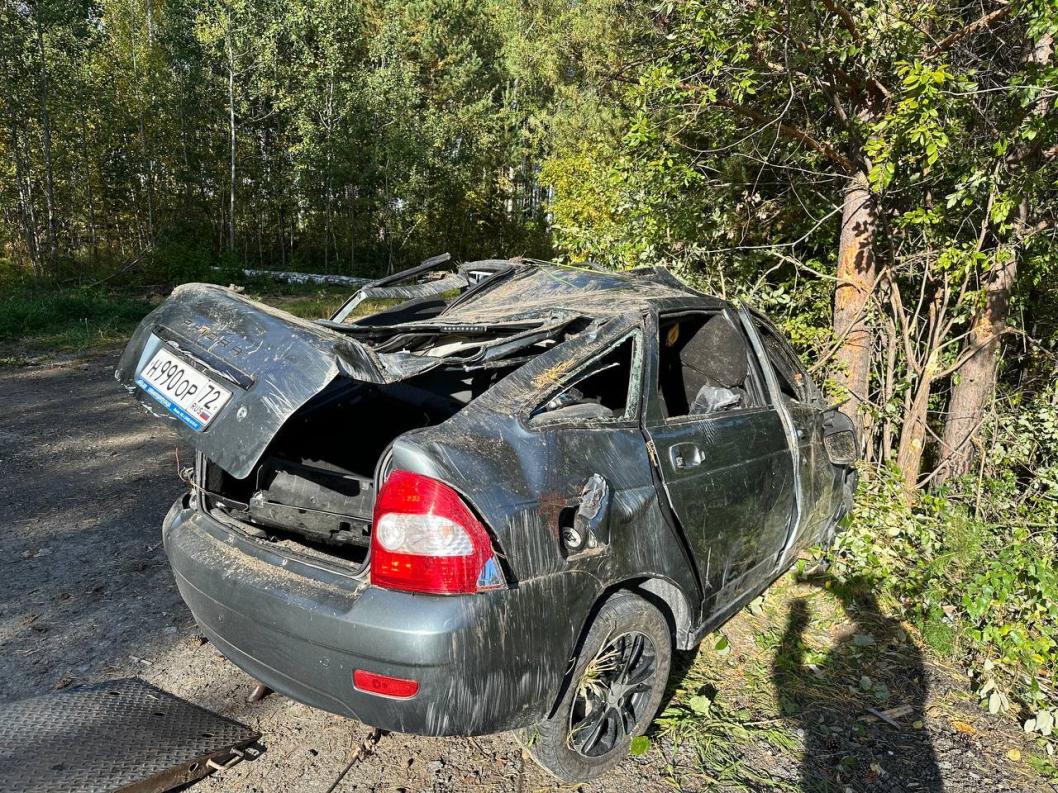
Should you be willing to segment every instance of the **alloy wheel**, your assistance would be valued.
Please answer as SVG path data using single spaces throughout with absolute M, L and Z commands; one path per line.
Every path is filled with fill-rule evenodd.
M 653 641 L 644 633 L 633 631 L 621 635 L 608 642 L 588 665 L 580 681 L 570 714 L 569 745 L 576 752 L 587 757 L 598 757 L 611 751 L 636 730 L 643 718 L 657 672 L 657 655 Z

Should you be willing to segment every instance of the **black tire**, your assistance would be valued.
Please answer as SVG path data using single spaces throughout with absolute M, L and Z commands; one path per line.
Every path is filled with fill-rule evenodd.
M 626 755 L 632 738 L 643 734 L 651 724 L 661 702 L 671 667 L 672 637 L 669 623 L 655 606 L 631 592 L 619 592 L 607 599 L 599 609 L 586 635 L 576 661 L 569 685 L 553 715 L 548 719 L 517 734 L 518 740 L 538 764 L 561 782 L 583 782 L 597 777 L 616 766 Z

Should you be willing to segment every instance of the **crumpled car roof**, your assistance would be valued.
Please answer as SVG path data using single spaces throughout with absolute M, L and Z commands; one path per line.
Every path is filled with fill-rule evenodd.
M 458 300 L 432 322 L 451 320 L 463 322 L 484 322 L 510 321 L 522 318 L 569 314 L 599 319 L 640 311 L 652 306 L 661 309 L 688 307 L 719 308 L 725 304 L 722 300 L 699 293 L 683 284 L 663 268 L 642 268 L 621 272 L 601 272 L 555 264 L 512 260 L 513 273 L 507 277 L 497 276 L 495 283 L 486 282 L 483 287 Z M 462 271 L 472 271 L 477 263 L 471 262 L 462 266 Z M 480 262 L 494 267 L 501 261 Z

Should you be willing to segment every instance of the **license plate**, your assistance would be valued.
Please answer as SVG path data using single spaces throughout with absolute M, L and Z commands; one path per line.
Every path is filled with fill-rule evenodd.
M 163 346 L 137 375 L 136 384 L 175 416 L 194 430 L 203 430 L 230 399 L 231 392 L 171 353 Z

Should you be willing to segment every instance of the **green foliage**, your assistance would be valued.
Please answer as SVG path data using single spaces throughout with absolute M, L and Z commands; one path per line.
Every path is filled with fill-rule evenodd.
M 913 400 L 925 389 L 921 462 L 928 471 L 948 417 L 949 392 L 959 383 L 971 323 L 998 303 L 985 289 L 996 274 L 1016 264 L 1019 280 L 1010 287 L 1017 310 L 999 320 L 1023 324 L 1040 353 L 1006 347 L 995 408 L 974 442 L 983 463 L 972 477 L 910 496 L 920 460 L 908 478 L 888 465 L 867 470 L 861 504 L 835 554 L 844 576 L 864 576 L 898 603 L 936 652 L 963 662 L 981 678 L 1025 702 L 1056 697 L 1047 671 L 1058 661 L 1054 533 L 1058 524 L 1053 350 L 1058 336 L 1054 296 L 1054 220 L 1058 215 L 1058 157 L 1050 153 L 1058 129 L 1053 96 L 1058 70 L 1026 56 L 1058 22 L 1054 0 L 1016 4 L 1003 24 L 968 33 L 965 4 L 939 3 L 904 6 L 872 2 L 847 5 L 730 3 L 723 0 L 661 2 L 652 19 L 657 34 L 630 36 L 628 60 L 554 117 L 557 142 L 541 172 L 555 190 L 550 202 L 557 246 L 571 258 L 592 258 L 615 267 L 662 263 L 704 290 L 747 299 L 776 318 L 808 360 L 822 360 L 821 381 L 840 381 L 832 314 L 843 191 L 854 173 L 864 173 L 880 212 L 880 231 L 869 247 L 886 279 L 866 309 L 873 342 L 868 445 L 874 460 L 896 461 Z
M 88 289 L 77 289 L 53 291 L 39 288 L 7 289 L 0 297 L 0 344 L 19 343 L 21 350 L 78 351 L 112 345 L 126 338 L 151 308 L 148 302 L 123 295 Z
M 872 258 L 879 277 L 864 311 L 868 334 L 867 448 L 882 467 L 866 469 L 860 506 L 834 557 L 843 576 L 867 576 L 901 606 L 936 652 L 966 660 L 989 704 L 1008 691 L 1027 703 L 1055 702 L 1048 670 L 1058 660 L 1054 532 L 1058 522 L 1058 400 L 1055 396 L 1058 169 L 1055 59 L 1027 57 L 1058 30 L 1056 0 L 1022 0 L 986 26 L 973 28 L 975 9 L 962 2 L 748 3 L 729 0 L 582 0 L 366 0 L 36 0 L 0 4 L 0 341 L 82 348 L 121 338 L 150 306 L 110 287 L 153 293 L 187 279 L 241 283 L 244 266 L 380 275 L 445 249 L 457 259 L 524 254 L 622 267 L 663 264 L 696 288 L 753 303 L 778 321 L 833 395 L 847 396 L 834 310 L 840 252 Z M 976 475 L 907 497 L 935 460 L 966 351 L 986 348 L 975 328 L 1004 333 L 995 407 L 975 437 Z M 879 224 L 860 249 L 841 249 L 843 203 L 865 179 Z M 302 316 L 325 316 L 345 298 L 341 291 L 248 284 L 251 293 L 280 292 L 275 302 Z M 893 472 L 909 427 L 918 431 L 919 458 Z M 679 713 L 717 716 L 707 696 L 695 690 Z M 1004 271 L 1015 276 L 1001 300 L 987 289 Z M 732 650 L 722 635 L 712 649 L 719 658 Z
M 0 240 L 12 257 L 39 275 L 91 274 L 119 267 L 153 246 L 157 273 L 173 281 L 201 273 L 203 254 L 213 265 L 224 259 L 251 266 L 379 274 L 445 249 L 461 257 L 489 256 L 523 249 L 544 256 L 550 251 L 543 227 L 542 186 L 534 180 L 538 147 L 532 133 L 536 100 L 519 85 L 520 67 L 505 47 L 521 21 L 490 0 L 382 0 L 353 4 L 337 0 L 178 0 L 161 4 L 136 0 L 41 1 L 0 6 L 0 164 L 0 197 L 13 209 L 0 220 Z M 170 257 L 165 248 L 194 252 L 184 267 Z
M 636 736 L 631 741 L 629 753 L 633 756 L 642 756 L 648 753 L 651 747 L 651 743 L 649 738 L 645 736 Z
M 838 578 L 867 580 L 889 597 L 920 630 L 927 643 L 939 654 L 962 662 L 982 683 L 983 697 L 1006 690 L 1031 706 L 1058 701 L 1049 672 L 1058 661 L 1058 539 L 1053 528 L 1058 524 L 1058 490 L 1039 491 L 1035 497 L 1021 489 L 1016 468 L 1025 461 L 999 455 L 992 459 L 993 477 L 958 482 L 943 494 L 924 497 L 912 507 L 902 497 L 898 471 L 875 468 L 862 482 L 855 511 L 831 552 Z M 1058 452 L 1054 437 L 1042 436 L 1030 454 L 1043 465 Z M 1046 400 L 1026 420 L 1053 422 L 1055 407 Z

